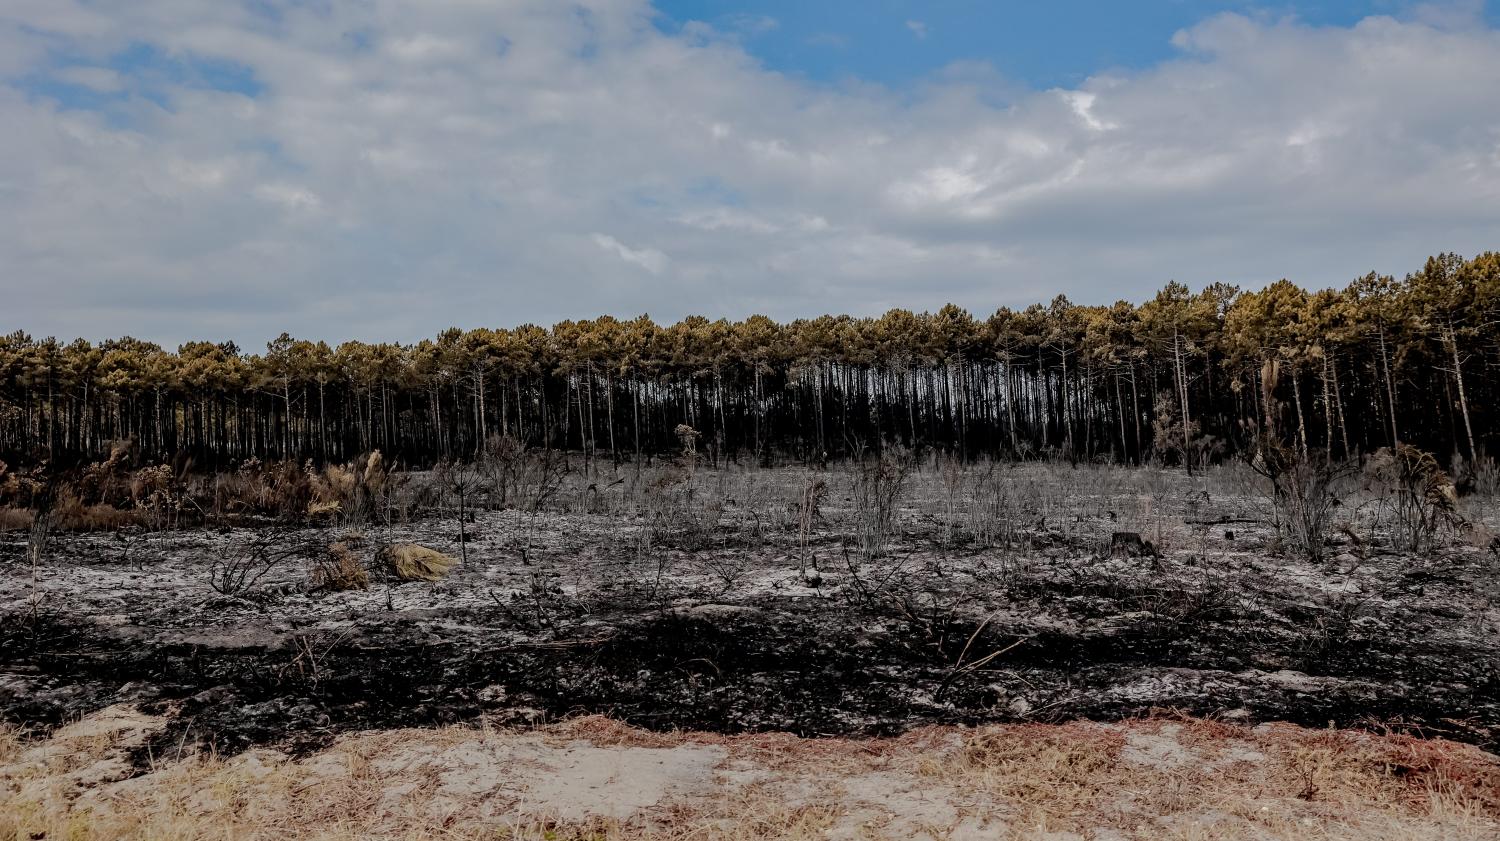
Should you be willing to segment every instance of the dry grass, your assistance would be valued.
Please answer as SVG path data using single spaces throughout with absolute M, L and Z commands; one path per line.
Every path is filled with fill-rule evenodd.
M 436 550 L 413 544 L 397 544 L 389 547 L 383 552 L 384 557 L 397 577 L 404 581 L 436 581 L 442 578 L 458 563 L 457 559 Z
M 315 586 L 337 592 L 368 589 L 370 582 L 369 572 L 346 542 L 337 542 L 330 545 L 325 553 L 317 559 L 313 572 L 313 582 Z
M 139 510 L 122 510 L 109 503 L 86 504 L 72 491 L 66 490 L 60 494 L 51 512 L 54 527 L 61 531 L 76 532 L 90 532 L 119 531 L 129 527 L 145 524 L 147 518 Z
M 928 727 L 891 740 L 805 740 L 782 734 L 739 736 L 646 733 L 594 716 L 527 732 L 463 728 L 359 734 L 300 762 L 263 750 L 228 759 L 197 757 L 161 762 L 148 774 L 131 779 L 121 751 L 140 741 L 151 721 L 114 708 L 41 741 L 24 742 L 14 730 L 0 731 L 0 839 L 373 839 L 607 839 L 611 841 L 820 838 L 1171 839 L 1202 841 L 1302 839 L 1489 841 L 1500 834 L 1500 763 L 1476 749 L 1452 743 L 1337 731 L 1310 731 L 1283 725 L 1253 729 L 1195 720 L 1154 720 L 1119 724 L 1005 725 L 972 729 Z M 566 795 L 538 795 L 551 781 L 603 767 L 616 769 Z M 611 814 L 610 804 L 641 797 L 641 779 L 661 777 L 629 815 Z
M 51 512 L 51 528 L 66 532 L 97 532 L 118 531 L 143 524 L 145 519 L 140 512 L 120 509 L 108 503 L 83 504 L 76 495 L 66 491 L 60 497 Z M 35 517 L 34 511 L 22 508 L 0 508 L 0 533 L 29 530 Z
M 17 531 L 26 531 L 30 529 L 34 515 L 30 510 L 17 508 L 0 508 L 0 532 Z

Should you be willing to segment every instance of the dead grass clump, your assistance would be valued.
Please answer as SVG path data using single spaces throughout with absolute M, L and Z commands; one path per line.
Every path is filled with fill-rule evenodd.
M 546 732 L 570 739 L 583 739 L 596 746 L 654 748 L 672 748 L 689 742 L 698 743 L 714 743 L 726 741 L 724 737 L 708 733 L 655 732 L 632 726 L 624 722 L 597 714 L 575 716 L 542 726 Z
M 29 509 L 5 507 L 0 509 L 0 532 L 19 531 L 25 531 L 30 529 L 34 516 Z
M 1407 735 L 1392 735 L 1371 744 L 1364 762 L 1374 771 L 1399 782 L 1404 789 L 1411 806 L 1422 808 L 1429 805 L 1434 798 L 1465 803 L 1494 819 L 1500 820 L 1500 762 L 1471 746 L 1447 741 L 1421 739 Z
M 22 751 L 22 735 L 20 729 L 11 724 L 6 722 L 0 722 L 0 763 L 8 763 Z
M 235 471 L 214 477 L 213 492 L 213 512 L 219 516 L 245 514 L 256 514 L 289 517 L 299 517 L 305 514 L 313 498 L 313 488 L 308 474 L 294 462 L 286 461 L 267 464 L 253 457 L 243 462 Z
M 383 553 L 384 558 L 395 575 L 403 581 L 411 582 L 418 581 L 432 582 L 444 578 L 458 563 L 457 559 L 435 550 L 414 544 L 396 544 L 386 548 Z
M 389 481 L 381 453 L 376 449 L 345 465 L 330 464 L 318 472 L 309 461 L 305 468 L 311 492 L 307 513 L 312 517 L 340 515 L 344 523 L 362 523 L 374 521 L 390 501 L 385 496 L 394 486 Z
M 1089 725 L 1059 727 L 1034 725 L 1021 727 L 987 728 L 976 732 L 965 745 L 952 770 L 964 786 L 979 786 L 1003 800 L 1029 810 L 1038 810 L 1055 821 L 1088 810 L 1108 788 L 1101 783 L 1117 768 L 1125 738 L 1116 730 Z
M 336 507 L 352 496 L 360 478 L 352 466 L 329 465 L 320 472 L 313 470 L 310 463 L 307 468 L 310 483 L 313 490 L 313 505 L 331 505 Z
M 52 509 L 53 524 L 59 531 L 82 532 L 116 531 L 133 526 L 144 525 L 147 519 L 143 512 L 122 510 L 108 503 L 85 504 L 73 489 L 60 490 Z
M 1415 838 L 1493 838 L 1500 827 L 1500 761 L 1471 746 L 1439 740 L 1426 740 L 1404 735 L 1379 736 L 1343 731 L 1306 731 L 1279 724 L 1260 741 L 1272 761 L 1267 771 L 1269 787 L 1287 797 L 1312 803 L 1322 810 L 1335 809 L 1345 812 L 1373 811 L 1393 826 L 1415 819 L 1449 825 L 1449 832 L 1401 836 Z
M 338 592 L 368 589 L 370 581 L 369 572 L 346 543 L 337 542 L 330 545 L 325 553 L 317 558 L 313 574 L 314 585 L 322 589 Z
M 370 522 L 389 509 L 391 501 L 387 496 L 400 484 L 390 481 L 390 473 L 379 451 L 372 451 L 344 465 L 332 464 L 319 469 L 311 462 L 284 461 L 267 464 L 253 457 L 242 463 L 234 472 L 213 477 L 212 508 L 216 515 L 256 514 L 294 520 L 306 517 L 337 517 L 345 523 Z

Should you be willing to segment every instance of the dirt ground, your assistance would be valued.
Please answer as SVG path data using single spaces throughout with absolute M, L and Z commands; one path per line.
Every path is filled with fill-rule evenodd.
M 1337 730 L 1310 731 L 1289 725 L 1236 726 L 1190 719 L 1039 725 L 920 728 L 895 739 L 807 739 L 784 734 L 733 736 L 698 733 L 657 734 L 591 716 L 537 729 L 498 730 L 485 726 L 346 734 L 325 750 L 298 758 L 262 747 L 228 758 L 199 754 L 157 759 L 145 773 L 133 772 L 129 753 L 165 726 L 165 719 L 120 706 L 96 712 L 38 742 L 0 741 L 0 838 L 143 839 L 171 838 L 476 839 L 1029 839 L 1036 841 L 1359 839 L 1363 841 L 1480 841 L 1500 834 L 1500 762 L 1468 745 Z
M 1123 721 L 1166 711 L 1248 726 L 1272 722 L 1440 737 L 1495 751 L 1500 730 L 1500 564 L 1487 543 L 1489 502 L 1468 501 L 1475 529 L 1420 557 L 1390 549 L 1382 508 L 1351 491 L 1323 562 L 1302 560 L 1279 545 L 1273 514 L 1240 472 L 1224 470 L 1193 478 L 1171 471 L 1033 466 L 918 470 L 902 485 L 893 518 L 882 530 L 861 513 L 859 477 L 847 471 L 741 470 L 574 476 L 544 511 L 481 510 L 461 526 L 457 511 L 390 525 L 315 524 L 274 537 L 309 558 L 343 540 L 373 571 L 369 589 L 337 592 L 317 587 L 310 560 L 286 561 L 232 596 L 212 589 L 215 571 L 271 532 L 265 524 L 157 533 L 58 535 L 35 573 L 23 561 L 23 534 L 0 535 L 0 715 L 34 735 L 107 708 L 136 710 L 154 722 L 126 752 L 138 775 L 158 758 L 206 749 L 225 759 L 270 750 L 302 760 L 340 750 L 342 733 L 474 723 L 528 727 L 597 714 L 650 731 L 898 738 L 929 726 Z M 438 583 L 401 583 L 381 569 L 379 546 L 415 542 L 468 559 Z M 1135 531 L 1161 548 L 1160 557 L 1113 556 L 1107 549 L 1115 531 Z M 821 480 L 820 504 L 806 517 L 803 502 Z

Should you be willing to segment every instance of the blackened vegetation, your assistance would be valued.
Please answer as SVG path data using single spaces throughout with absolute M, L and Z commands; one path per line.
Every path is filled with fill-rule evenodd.
M 1126 558 L 1159 557 L 1159 552 L 1151 541 L 1143 539 L 1140 534 L 1133 532 L 1114 532 L 1111 537 L 1110 550 L 1112 556 Z
M 298 628 L 254 619 L 210 630 L 99 623 L 53 611 L 0 626 L 0 705 L 7 719 L 33 725 L 51 724 L 110 703 L 132 701 L 171 715 L 172 724 L 142 755 L 203 746 L 229 753 L 266 742 L 313 750 L 349 729 L 462 722 L 483 715 L 508 724 L 603 712 L 645 727 L 744 731 L 785 730 L 807 735 L 892 733 L 921 723 L 1128 717 L 1162 709 L 1248 720 L 1287 720 L 1311 726 L 1394 726 L 1494 747 L 1500 736 L 1500 668 L 1494 647 L 1467 634 L 1473 618 L 1446 606 L 1447 595 L 1470 588 L 1475 569 L 1451 568 L 1390 577 L 1379 596 L 1293 593 L 1182 566 L 1149 579 L 1092 565 L 1039 567 L 1028 572 L 985 570 L 985 555 L 962 560 L 974 573 L 958 591 L 943 581 L 958 573 L 929 561 L 919 575 L 829 594 L 666 606 L 632 586 L 579 599 L 543 587 L 526 599 L 487 608 L 365 613 L 336 626 Z
M 1163 709 L 1238 719 L 1406 728 L 1494 746 L 1500 738 L 1500 565 L 1487 524 L 1495 485 L 1464 501 L 1432 457 L 1407 445 L 1376 454 L 1360 468 L 1263 434 L 1254 462 L 1201 472 L 1043 463 L 1018 466 L 917 456 L 893 443 L 851 465 L 814 470 L 712 469 L 695 429 L 680 429 L 678 457 L 663 466 L 605 469 L 564 453 L 499 438 L 481 462 L 420 473 L 392 470 L 378 452 L 342 466 L 243 465 L 226 475 L 128 469 L 113 456 L 68 484 L 64 526 L 46 542 L 35 534 L 60 516 L 29 475 L 12 483 L 36 505 L 0 531 L 0 717 L 43 728 L 113 703 L 145 704 L 171 721 L 142 756 L 206 746 L 228 753 L 262 742 L 314 749 L 345 730 L 490 719 L 513 724 L 600 712 L 646 727 L 879 735 L 926 723 L 1126 717 Z M 102 534 L 78 527 L 106 510 L 135 515 L 135 527 Z

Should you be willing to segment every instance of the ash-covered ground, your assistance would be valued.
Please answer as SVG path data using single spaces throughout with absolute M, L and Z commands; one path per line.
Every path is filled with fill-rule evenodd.
M 1272 509 L 1242 471 L 1220 470 L 1196 478 L 1157 469 L 998 465 L 920 469 L 895 484 L 888 524 L 869 511 L 883 487 L 855 470 L 603 470 L 574 476 L 539 510 L 481 510 L 465 523 L 451 500 L 409 523 L 283 527 L 266 523 L 152 533 L 55 535 L 35 572 L 25 561 L 25 534 L 0 534 L 0 715 L 23 726 L 47 727 L 122 701 L 171 718 L 146 753 L 204 745 L 228 754 L 265 743 L 302 751 L 325 746 L 341 731 L 474 720 L 528 723 L 593 712 L 654 729 L 890 735 L 924 723 L 1124 718 L 1163 708 L 1236 720 L 1403 729 L 1495 747 L 1500 740 L 1500 561 L 1482 539 L 1489 500 L 1465 500 L 1474 528 L 1419 556 L 1390 549 L 1383 506 L 1350 490 L 1323 561 L 1303 560 L 1281 545 Z M 379 547 L 407 541 L 468 558 L 439 583 L 401 583 L 382 568 Z M 315 557 L 340 540 L 372 569 L 369 589 L 339 592 L 316 585 Z M 223 594 L 210 585 L 255 542 L 296 550 L 237 593 Z M 1160 547 L 1160 558 L 1109 551 L 1112 533 L 1133 531 Z

